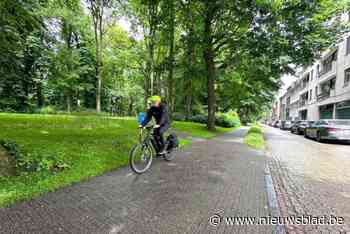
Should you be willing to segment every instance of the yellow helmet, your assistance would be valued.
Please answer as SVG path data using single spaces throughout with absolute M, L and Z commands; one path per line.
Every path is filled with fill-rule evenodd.
M 161 101 L 161 97 L 156 95 L 155 95 L 153 96 L 152 96 L 148 98 L 148 102 L 152 103 L 159 102 Z

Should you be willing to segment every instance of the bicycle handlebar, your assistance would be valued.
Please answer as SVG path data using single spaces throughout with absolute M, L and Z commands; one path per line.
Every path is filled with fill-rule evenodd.
M 147 129 L 145 130 L 150 130 L 154 128 L 154 125 L 150 125 L 148 126 L 140 127 L 140 130 Z

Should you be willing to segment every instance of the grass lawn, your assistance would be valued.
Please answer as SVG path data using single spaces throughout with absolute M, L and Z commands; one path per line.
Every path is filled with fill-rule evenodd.
M 207 130 L 205 125 L 196 123 L 188 122 L 179 122 L 175 121 L 173 124 L 173 126 L 176 130 L 180 132 L 184 132 L 190 134 L 191 136 L 203 138 L 211 138 L 217 136 L 217 135 L 229 132 L 235 129 L 236 128 L 227 128 L 219 127 L 217 126 L 214 132 L 209 131 Z
M 253 125 L 249 130 L 244 139 L 244 143 L 253 148 L 258 149 L 264 149 L 265 147 L 265 142 L 263 136 L 263 131 L 260 125 Z
M 60 172 L 43 171 L 28 173 L 22 173 L 18 176 L 0 177 L 0 206 L 8 205 L 20 200 L 29 199 L 49 191 L 101 174 L 105 172 L 128 164 L 128 157 L 130 149 L 138 138 L 138 129 L 135 119 L 129 118 L 115 118 L 96 116 L 45 115 L 13 114 L 0 113 L 0 139 L 3 139 L 15 141 L 24 151 L 28 153 L 28 157 L 35 157 L 35 155 L 42 155 L 56 158 L 68 165 L 69 167 Z M 209 138 L 221 133 L 231 131 L 232 129 L 217 128 L 217 132 L 210 132 L 206 130 L 204 125 L 195 123 L 175 122 L 172 126 L 179 132 L 183 132 L 192 136 Z M 181 139 L 179 144 L 183 145 L 190 144 L 190 139 Z

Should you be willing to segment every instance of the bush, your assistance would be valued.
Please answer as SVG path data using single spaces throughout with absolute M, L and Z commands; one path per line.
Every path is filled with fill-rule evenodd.
M 237 113 L 233 111 L 230 111 L 226 113 L 217 113 L 216 116 L 215 124 L 218 126 L 228 128 L 235 127 L 240 125 L 240 120 Z M 189 117 L 188 121 L 198 123 L 207 124 L 207 115 L 199 114 Z M 173 120 L 180 121 L 186 121 L 185 115 L 181 113 L 174 113 L 173 116 Z
M 207 115 L 202 115 L 198 114 L 198 115 L 191 116 L 189 119 L 189 121 L 195 122 L 198 123 L 206 124 L 207 122 Z
M 175 121 L 184 121 L 186 120 L 186 116 L 182 113 L 176 112 L 172 114 L 172 119 Z
M 9 154 L 15 162 L 16 171 L 18 174 L 22 172 L 50 171 L 59 171 L 69 167 L 67 164 L 51 155 L 42 155 L 30 154 L 22 150 L 15 142 L 6 140 L 0 140 L 0 145 L 6 149 Z
M 256 125 L 254 125 L 249 129 L 248 134 L 251 133 L 262 134 L 262 130 L 260 126 Z
M 265 147 L 265 142 L 264 140 L 262 128 L 258 125 L 253 125 L 249 130 L 244 139 L 245 144 L 252 147 L 256 149 L 264 149 Z
M 240 125 L 240 122 L 238 117 L 236 113 L 234 112 L 230 113 L 230 112 L 226 113 L 217 113 L 216 116 L 216 123 L 214 123 L 218 126 L 230 128 L 231 127 L 235 127 Z
M 12 113 L 16 113 L 17 111 L 14 109 L 10 107 L 0 107 L 0 112 Z
M 39 111 L 40 114 L 56 114 L 57 112 L 56 108 L 53 106 L 45 106 L 47 107 L 42 107 Z

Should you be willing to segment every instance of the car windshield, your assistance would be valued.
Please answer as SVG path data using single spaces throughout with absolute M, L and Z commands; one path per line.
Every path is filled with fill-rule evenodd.
M 350 127 L 350 120 L 336 120 L 332 121 L 328 121 L 329 125 L 349 125 Z

